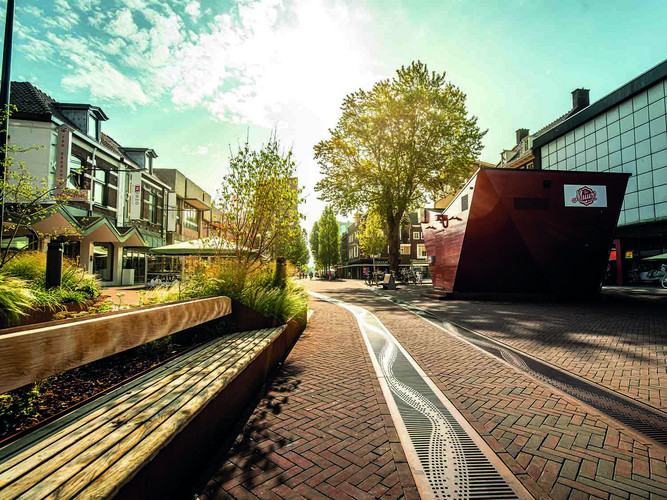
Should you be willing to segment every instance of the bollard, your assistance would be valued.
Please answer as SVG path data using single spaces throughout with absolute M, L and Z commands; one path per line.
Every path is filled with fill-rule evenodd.
M 45 285 L 47 289 L 53 288 L 61 286 L 62 282 L 63 252 L 63 246 L 62 242 L 49 242 L 47 248 L 46 268 Z
M 273 283 L 273 285 L 277 287 L 284 288 L 286 280 L 286 257 L 278 257 L 276 260 L 276 265 Z

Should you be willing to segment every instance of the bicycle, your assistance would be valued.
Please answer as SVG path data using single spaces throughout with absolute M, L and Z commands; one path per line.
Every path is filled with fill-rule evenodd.
M 666 264 L 662 264 L 660 269 L 661 270 L 656 273 L 656 276 L 662 275 L 660 279 L 660 283 L 662 287 L 667 289 L 667 266 Z

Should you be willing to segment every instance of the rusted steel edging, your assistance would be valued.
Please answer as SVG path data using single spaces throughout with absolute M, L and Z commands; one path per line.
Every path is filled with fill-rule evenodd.
M 229 434 L 236 430 L 235 423 L 254 399 L 277 365 L 285 360 L 306 326 L 305 320 L 292 319 L 285 324 L 281 333 L 248 363 L 200 412 L 195 415 L 185 428 L 165 442 L 156 455 L 147 465 L 138 470 L 129 482 L 119 487 L 113 497 L 128 500 L 151 498 L 170 499 L 184 498 L 192 494 L 192 481 L 206 466 L 211 457 L 219 453 L 221 444 L 234 437 Z
M 106 314 L 94 317 L 61 321 L 37 325 L 33 328 L 21 327 L 0 335 L 0 394 L 30 383 L 123 351 L 227 315 L 231 313 L 231 301 L 228 297 L 216 296 Z

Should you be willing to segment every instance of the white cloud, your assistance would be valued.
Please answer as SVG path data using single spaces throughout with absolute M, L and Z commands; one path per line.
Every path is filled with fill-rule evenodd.
M 186 14 L 187 14 L 195 20 L 199 18 L 201 14 L 201 6 L 199 1 L 193 0 L 186 5 L 185 10 Z
M 71 29 L 78 24 L 80 18 L 79 14 L 74 11 L 72 5 L 66 0 L 54 0 L 54 9 L 58 17 L 55 19 L 44 18 L 44 22 L 49 24 L 52 27 L 58 27 L 67 30 Z
M 117 11 L 116 15 L 107 26 L 107 32 L 113 35 L 121 37 L 128 37 L 134 35 L 138 31 L 138 27 L 134 21 L 131 10 L 126 8 Z
M 89 11 L 94 7 L 100 6 L 100 0 L 70 0 L 72 5 L 76 6 L 79 10 L 85 11 Z
M 66 37 L 36 33 L 22 45 L 29 58 L 52 61 L 69 69 L 61 84 L 68 90 L 88 90 L 92 100 L 113 101 L 134 107 L 154 103 L 163 106 L 166 95 L 177 108 L 204 108 L 217 120 L 278 130 L 284 146 L 294 145 L 296 157 L 301 159 L 299 174 L 301 183 L 312 187 L 318 175 L 312 160 L 312 145 L 327 136 L 327 129 L 335 125 L 343 97 L 361 87 L 368 87 L 378 79 L 378 51 L 375 29 L 364 2 L 353 0 L 233 0 L 228 12 L 210 12 L 210 7 L 203 9 L 199 0 L 76 0 L 54 0 L 54 9 L 62 28 L 71 30 Z M 220 156 L 215 148 L 204 146 L 189 149 L 199 155 Z M 76 23 L 87 26 L 85 38 L 72 36 Z M 42 16 L 45 32 L 57 28 L 48 16 Z
M 57 47 L 59 53 L 65 55 L 72 65 L 71 72 L 60 81 L 66 90 L 89 89 L 92 99 L 123 102 L 131 107 L 148 104 L 150 100 L 144 92 L 140 83 L 134 79 L 125 75 L 115 67 L 97 51 L 91 47 L 89 41 L 83 38 L 70 36 L 60 37 L 50 33 L 47 37 L 53 46 Z
M 303 0 L 284 2 L 277 0 L 237 1 L 234 13 L 217 15 L 206 33 L 199 33 L 197 40 L 184 44 L 176 54 L 176 63 L 181 76 L 172 89 L 172 97 L 177 104 L 189 106 L 201 102 L 219 119 L 270 127 L 301 114 L 321 118 L 330 125 L 345 94 L 373 81 L 374 74 L 370 54 L 363 51 L 369 47 L 363 35 L 370 21 L 362 7 L 353 7 L 341 1 Z
M 17 7 L 17 11 L 20 13 L 24 13 L 35 16 L 40 17 L 44 15 L 43 11 L 37 7 L 35 6 L 29 5 L 25 5 L 27 6 L 21 6 Z

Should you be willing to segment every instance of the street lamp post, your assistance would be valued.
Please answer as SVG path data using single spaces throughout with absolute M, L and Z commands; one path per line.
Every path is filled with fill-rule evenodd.
M 2 113 L 7 113 L 10 101 L 11 75 L 11 62 L 13 33 L 14 11 L 14 0 L 8 0 L 7 3 L 2 68 L 2 79 L 0 87 L 0 104 Z M 0 248 L 2 248 L 2 241 L 4 229 L 4 208 L 5 206 L 4 191 L 6 175 L 5 166 L 8 145 L 9 123 L 8 115 L 4 114 L 0 128 L 0 237 Z

